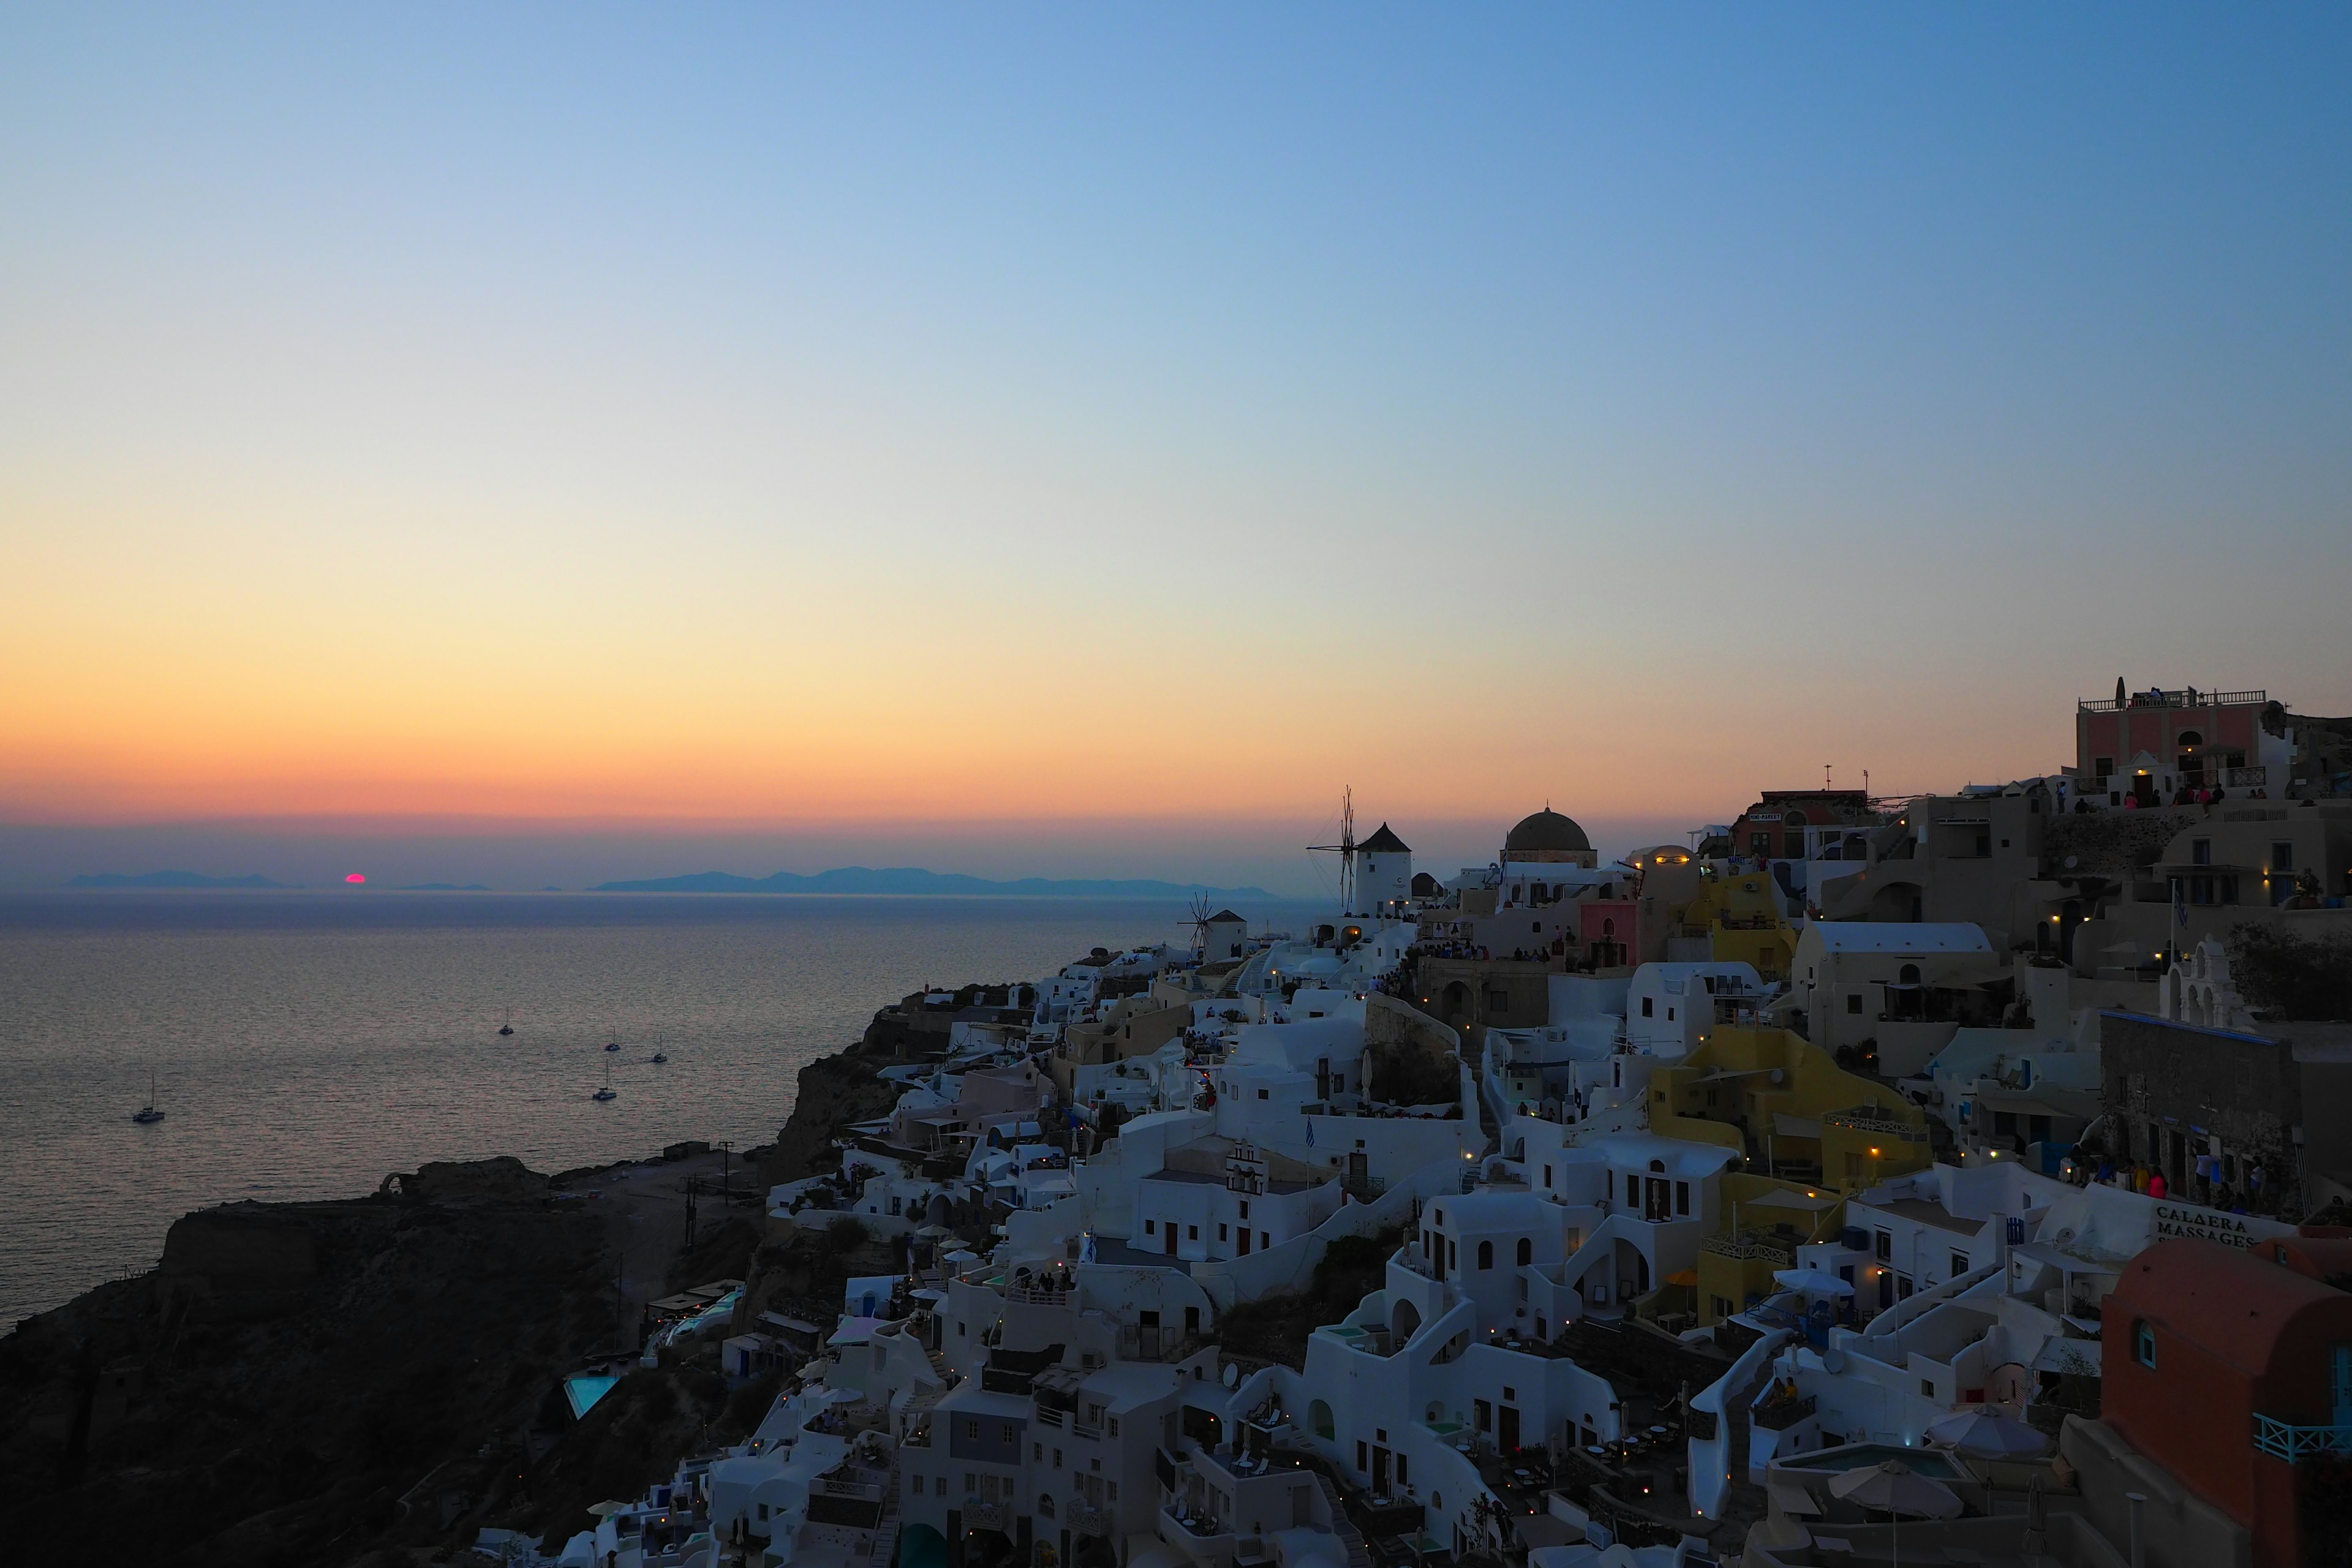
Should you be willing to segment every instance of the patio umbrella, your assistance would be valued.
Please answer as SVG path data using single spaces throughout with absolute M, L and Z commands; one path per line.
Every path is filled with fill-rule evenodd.
M 1901 1460 L 1890 1459 L 1876 1465 L 1848 1471 L 1829 1482 L 1832 1494 L 1870 1510 L 1932 1519 L 1950 1519 L 1963 1510 L 1960 1499 L 1942 1484 L 1915 1472 Z
M 1874 1466 L 1851 1470 L 1830 1480 L 1831 1493 L 1864 1509 L 1890 1513 L 1894 1561 L 1900 1564 L 1900 1517 L 1905 1514 L 1931 1519 L 1948 1519 L 1961 1513 L 1963 1506 L 1958 1496 L 1939 1483 L 1914 1472 L 1900 1460 L 1890 1459 Z
M 2037 1456 L 2047 1450 L 2046 1435 L 2005 1413 L 1981 1409 L 1949 1415 L 1928 1425 L 1925 1432 L 1931 1441 L 1974 1458 L 1990 1459 Z
M 592 1515 L 600 1518 L 625 1510 L 633 1505 L 626 1502 L 611 1500 L 606 1500 L 590 1506 L 586 1511 Z
M 948 1227 L 940 1225 L 929 1224 L 919 1228 L 914 1233 L 918 1237 L 935 1240 L 953 1236 L 955 1233 Z
M 1788 1289 L 1808 1294 L 1851 1296 L 1855 1293 L 1855 1286 L 1824 1270 L 1814 1268 L 1775 1269 L 1774 1276 L 1776 1282 Z

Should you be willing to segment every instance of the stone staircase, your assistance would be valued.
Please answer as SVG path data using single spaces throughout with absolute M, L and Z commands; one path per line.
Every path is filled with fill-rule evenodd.
M 1333 1520 L 1333 1531 L 1346 1551 L 1348 1568 L 1370 1568 L 1371 1560 L 1368 1547 L 1360 1531 L 1348 1515 L 1341 1500 L 1329 1479 L 1318 1471 L 1314 1475 Z

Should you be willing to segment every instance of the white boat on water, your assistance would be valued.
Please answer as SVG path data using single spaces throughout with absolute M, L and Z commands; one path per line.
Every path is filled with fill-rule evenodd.
M 592 1100 L 598 1101 L 611 1101 L 617 1098 L 616 1090 L 612 1087 L 611 1081 L 610 1067 L 608 1062 L 604 1084 L 593 1093 Z
M 155 1105 L 154 1079 L 151 1072 L 151 1089 L 146 1104 L 131 1118 L 136 1124 L 152 1125 L 164 1121 L 165 1113 Z

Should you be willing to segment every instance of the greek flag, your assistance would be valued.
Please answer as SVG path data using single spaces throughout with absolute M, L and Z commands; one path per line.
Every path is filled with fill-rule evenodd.
M 2187 909 L 2182 883 L 2179 879 L 2173 879 L 2174 908 L 2178 928 L 2185 931 L 2188 924 Z
M 1315 1143 L 1314 1124 L 1315 1119 L 1311 1116 L 1307 1119 L 1307 1123 L 1305 1142 L 1308 1147 L 1313 1147 Z

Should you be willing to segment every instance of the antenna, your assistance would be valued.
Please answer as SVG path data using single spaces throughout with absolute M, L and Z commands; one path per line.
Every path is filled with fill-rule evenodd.
M 1832 790 L 1832 765 L 1824 763 L 1824 788 L 1825 792 Z
M 1353 825 L 1352 787 L 1349 786 L 1343 792 L 1340 842 L 1335 845 L 1309 846 L 1308 850 L 1315 852 L 1334 852 L 1339 856 L 1339 895 L 1342 916 L 1354 914 L 1356 847 Z

